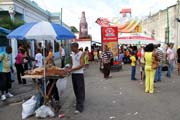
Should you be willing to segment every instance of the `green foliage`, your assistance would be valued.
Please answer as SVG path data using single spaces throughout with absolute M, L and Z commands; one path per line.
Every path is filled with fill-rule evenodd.
M 16 20 L 16 18 L 13 22 L 10 18 L 11 17 L 4 17 L 0 19 L 0 26 L 10 30 L 13 30 L 20 26 L 24 24 L 25 22 L 21 20 Z
M 75 33 L 79 32 L 76 27 L 72 26 L 70 27 L 72 32 Z

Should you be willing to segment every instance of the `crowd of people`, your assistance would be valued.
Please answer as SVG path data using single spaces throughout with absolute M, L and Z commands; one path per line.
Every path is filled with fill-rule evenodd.
M 131 80 L 138 80 L 139 76 L 137 74 L 137 67 L 140 68 L 140 78 L 145 84 L 145 93 L 154 93 L 154 83 L 162 81 L 162 70 L 166 68 L 167 72 L 166 77 L 171 78 L 174 67 L 177 63 L 178 71 L 178 75 L 180 75 L 180 45 L 176 52 L 173 48 L 175 44 L 171 43 L 164 48 L 162 48 L 160 44 L 156 45 L 152 44 L 138 46 L 124 45 L 120 46 L 118 58 L 119 64 L 123 65 L 129 63 L 131 66 Z M 72 65 L 66 72 L 72 73 L 72 83 L 76 100 L 76 109 L 75 113 L 77 114 L 82 112 L 84 108 L 85 94 L 85 90 L 84 71 L 88 68 L 90 60 L 93 60 L 95 65 L 100 61 L 103 67 L 104 78 L 107 79 L 111 78 L 110 70 L 113 63 L 114 58 L 113 54 L 106 44 L 104 45 L 103 52 L 99 50 L 93 49 L 91 53 L 87 47 L 83 50 L 81 47 L 80 49 L 78 43 L 72 43 L 71 47 L 72 53 L 71 55 Z M 46 66 L 50 64 L 55 65 L 54 57 L 52 47 L 49 47 L 48 52 L 46 56 L 46 60 L 44 62 L 43 59 L 44 51 L 40 43 L 39 46 L 36 50 L 34 58 L 30 56 L 29 50 L 27 49 L 28 47 L 19 46 L 17 55 L 15 58 L 15 63 L 14 65 L 16 69 L 18 84 L 26 84 L 26 80 L 21 78 L 24 74 L 25 70 L 37 68 L 42 67 L 45 62 Z M 1 100 L 5 100 L 9 97 L 14 97 L 9 91 L 11 87 L 11 73 L 14 72 L 10 54 L 12 53 L 12 49 L 9 45 L 6 49 L 6 52 L 0 53 L 0 80 Z M 61 68 L 65 68 L 65 59 L 66 53 L 65 55 L 64 45 L 61 45 L 59 51 L 60 52 Z M 53 91 L 54 91 L 54 99 L 59 100 L 56 86 Z M 53 83 L 50 80 L 49 84 Z
M 12 48 L 9 46 L 6 47 L 6 51 L 1 53 L 0 54 L 0 80 L 1 78 L 0 84 L 1 96 L 1 100 L 6 100 L 6 98 L 10 97 L 14 97 L 13 96 L 9 91 L 9 90 L 11 87 L 11 85 L 14 80 L 14 67 L 16 70 L 16 72 L 18 84 L 26 84 L 26 79 L 24 79 L 20 78 L 24 75 L 25 71 L 31 69 L 38 68 L 42 67 L 44 63 L 43 58 L 44 54 L 46 57 L 46 64 L 54 63 L 54 57 L 51 45 L 47 50 L 47 48 L 43 50 L 42 43 L 38 43 L 38 47 L 36 47 L 35 51 L 35 55 L 33 58 L 31 55 L 31 50 L 29 46 L 28 45 L 20 44 L 18 46 L 18 52 L 15 58 L 15 62 L 13 65 L 12 60 L 13 59 L 11 55 L 12 51 Z M 65 54 L 64 47 L 65 46 L 61 45 L 60 49 L 61 65 L 62 63 L 61 67 L 64 67 L 65 65 L 65 59 L 64 61 Z M 45 55 L 44 53 L 45 51 Z
M 131 80 L 137 80 L 136 75 L 137 77 L 136 71 L 137 65 L 139 69 L 140 67 L 140 78 L 141 80 L 145 80 L 145 92 L 148 93 L 154 93 L 154 83 L 162 81 L 162 71 L 167 71 L 166 77 L 170 78 L 172 77 L 172 73 L 175 65 L 177 65 L 178 71 L 178 75 L 180 75 L 180 45 L 177 50 L 176 52 L 173 48 L 174 44 L 172 43 L 168 44 L 167 44 L 167 46 L 163 48 L 160 44 L 157 45 L 153 44 L 143 45 L 138 47 L 136 46 L 127 45 L 123 45 L 120 47 L 118 59 L 120 64 L 130 63 L 131 67 Z
M 48 65 L 52 65 L 55 66 L 54 56 L 53 53 L 51 45 L 48 49 L 49 50 L 43 48 L 41 43 L 39 43 L 38 46 L 35 51 L 35 56 L 33 57 L 30 56 L 29 50 L 27 46 L 19 45 L 18 50 L 18 52 L 15 58 L 15 64 L 13 65 L 11 61 L 11 57 L 12 49 L 10 46 L 6 48 L 6 52 L 4 52 L 0 53 L 0 84 L 1 96 L 1 100 L 4 101 L 9 97 L 13 97 L 13 95 L 8 91 L 11 87 L 12 80 L 11 79 L 11 73 L 13 72 L 12 76 L 14 73 L 13 67 L 17 68 L 16 69 L 18 83 L 23 85 L 27 83 L 26 79 L 22 79 L 22 77 L 27 69 L 41 68 L 44 64 L 48 66 Z M 80 50 L 79 47 L 78 43 L 72 43 L 71 48 L 72 52 L 71 57 L 72 62 L 69 68 L 64 70 L 67 71 L 65 72 L 72 73 L 72 80 L 74 91 L 74 92 L 76 99 L 76 107 L 75 114 L 77 114 L 83 111 L 84 106 L 85 94 L 84 71 L 84 65 L 86 69 L 87 67 L 88 69 L 89 61 L 89 52 L 88 47 L 86 47 L 84 52 L 81 48 Z M 65 52 L 64 45 L 62 44 L 59 49 L 61 64 L 61 68 L 65 68 Z M 53 98 L 58 101 L 59 100 L 59 96 L 58 91 L 56 86 L 54 86 L 53 89 Z M 49 79 L 49 81 L 47 85 L 47 90 L 50 89 L 51 84 L 53 83 L 51 79 Z M 43 57 L 45 54 L 46 58 L 44 62 Z M 38 79 L 39 82 L 42 82 L 42 79 Z M 40 101 L 42 101 L 42 97 L 41 96 Z

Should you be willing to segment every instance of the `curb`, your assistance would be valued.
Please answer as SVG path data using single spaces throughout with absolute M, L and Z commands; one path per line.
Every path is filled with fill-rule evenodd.
M 14 103 L 23 102 L 23 101 L 28 99 L 32 96 L 36 94 L 36 90 L 32 90 L 34 91 L 27 92 L 13 97 L 8 99 L 5 101 L 0 101 L 0 107 L 3 107 Z

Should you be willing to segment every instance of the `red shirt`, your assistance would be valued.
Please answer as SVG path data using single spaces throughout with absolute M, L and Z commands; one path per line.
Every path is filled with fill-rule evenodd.
M 141 52 L 137 52 L 137 57 L 141 57 Z
M 18 64 L 22 64 L 22 59 L 23 61 L 24 55 L 22 53 L 18 53 L 16 57 L 16 62 L 14 63 Z

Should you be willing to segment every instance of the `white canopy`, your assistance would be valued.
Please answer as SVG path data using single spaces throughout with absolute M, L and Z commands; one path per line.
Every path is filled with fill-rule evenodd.
M 150 43 L 157 44 L 160 42 L 158 41 L 153 38 L 141 33 L 135 33 L 137 34 L 133 33 L 121 33 L 123 34 L 119 34 L 118 43 L 121 44 L 149 44 Z

